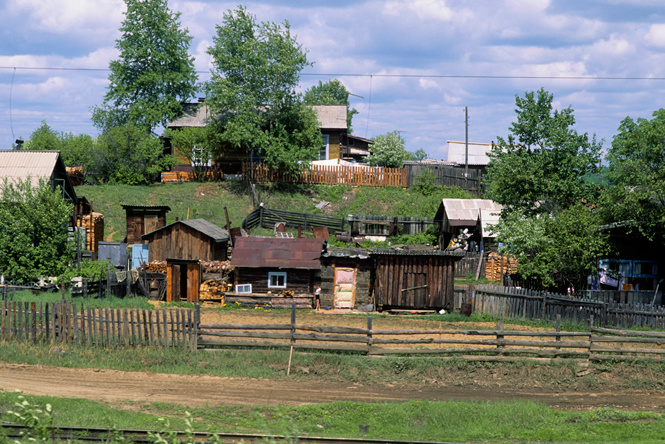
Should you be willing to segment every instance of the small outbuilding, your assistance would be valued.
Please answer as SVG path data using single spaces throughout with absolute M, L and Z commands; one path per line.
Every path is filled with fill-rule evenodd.
M 172 209 L 168 206 L 150 206 L 128 205 L 121 205 L 126 213 L 126 243 L 130 245 L 143 242 L 142 237 L 144 234 L 152 232 L 166 225 L 166 213 Z
M 434 220 L 440 224 L 439 244 L 443 250 L 448 246 L 451 240 L 466 229 L 470 236 L 469 241 L 470 251 L 482 251 L 486 253 L 495 249 L 494 240 L 497 234 L 490 229 L 492 225 L 498 223 L 503 206 L 489 199 L 442 199 Z
M 291 291 L 295 294 L 309 293 L 313 294 L 320 275 L 321 261 L 321 256 L 325 240 L 318 238 L 275 238 L 237 237 L 235 242 L 231 264 L 235 271 L 235 293 L 278 293 Z
M 344 309 L 361 307 L 373 305 L 373 285 L 375 266 L 368 249 L 348 248 L 329 248 L 321 257 L 321 306 L 328 306 L 337 309 Z
M 376 260 L 376 275 L 374 287 L 376 309 L 380 310 L 391 308 L 414 309 L 444 309 L 452 311 L 454 302 L 454 272 L 455 262 L 460 259 L 463 255 L 444 251 L 422 250 L 407 250 L 377 249 L 372 251 L 371 256 Z
M 150 261 L 165 261 L 169 259 L 179 259 L 209 261 L 222 261 L 227 259 L 227 254 L 230 237 L 228 231 L 204 219 L 196 219 L 175 222 L 143 235 L 140 238 L 148 242 Z

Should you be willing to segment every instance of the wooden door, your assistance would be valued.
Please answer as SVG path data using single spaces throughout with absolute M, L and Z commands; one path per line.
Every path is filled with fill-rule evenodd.
M 355 294 L 356 272 L 356 268 L 343 268 L 335 268 L 334 302 L 334 308 L 353 308 L 355 304 Z

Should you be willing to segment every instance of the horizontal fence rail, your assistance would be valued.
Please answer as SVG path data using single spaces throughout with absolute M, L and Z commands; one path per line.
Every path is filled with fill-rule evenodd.
M 268 228 L 274 228 L 275 224 L 280 223 L 285 223 L 287 227 L 294 228 L 299 226 L 306 230 L 312 227 L 326 227 L 335 231 L 344 231 L 345 225 L 345 219 L 329 217 L 304 213 L 298 213 L 280 210 L 270 209 L 260 206 L 247 216 L 242 223 L 242 227 L 247 230 L 250 230 L 257 227 Z
M 71 343 L 93 346 L 154 346 L 165 347 L 196 348 L 197 330 L 200 309 L 161 309 L 157 310 L 104 308 L 96 309 L 66 302 L 56 303 L 34 303 L 10 301 L 0 301 L 0 341 L 50 342 Z

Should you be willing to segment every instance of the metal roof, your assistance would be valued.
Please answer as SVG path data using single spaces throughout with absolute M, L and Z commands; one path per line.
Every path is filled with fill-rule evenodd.
M 375 256 L 447 256 L 456 258 L 460 258 L 464 256 L 466 252 L 451 252 L 444 250 L 432 250 L 410 249 L 399 249 L 382 248 L 370 250 L 370 255 Z
M 182 103 L 183 115 L 168 123 L 167 127 L 170 128 L 195 127 L 207 127 L 207 120 L 209 116 L 209 108 L 207 104 L 199 102 L 195 103 Z
M 192 220 L 181 220 L 159 228 L 149 233 L 143 234 L 142 239 L 145 239 L 162 230 L 170 229 L 172 227 L 178 224 L 185 225 L 211 238 L 216 242 L 224 242 L 229 240 L 230 238 L 228 231 L 204 219 L 194 219 Z
M 125 204 L 121 205 L 123 209 L 128 210 L 135 210 L 156 211 L 160 211 L 162 210 L 169 211 L 172 209 L 168 206 L 154 206 L 132 205 L 123 205 Z
M 270 238 L 236 237 L 231 263 L 233 267 L 300 269 L 319 269 L 321 256 L 325 240 L 314 238 Z
M 468 142 L 468 165 L 488 165 L 490 160 L 487 154 L 492 148 L 492 143 L 474 143 Z M 463 165 L 465 164 L 465 142 L 455 141 L 447 141 L 448 145 L 447 161 Z
M 10 183 L 15 183 L 21 180 L 25 180 L 30 176 L 32 187 L 38 186 L 40 178 L 50 179 L 56 167 L 60 155 L 58 151 L 45 151 L 37 150 L 33 151 L 23 150 L 0 150 L 0 178 L 7 178 Z
M 346 105 L 316 105 L 311 107 L 316 111 L 321 130 L 322 129 L 347 129 L 347 109 Z
M 475 225 L 480 218 L 483 237 L 493 237 L 497 235 L 488 229 L 488 225 L 492 225 L 497 223 L 503 206 L 489 199 L 442 199 L 442 203 L 437 214 L 437 219 L 442 218 L 444 213 L 447 223 L 452 226 L 468 226 Z

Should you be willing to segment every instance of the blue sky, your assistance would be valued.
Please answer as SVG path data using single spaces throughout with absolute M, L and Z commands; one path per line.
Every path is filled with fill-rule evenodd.
M 320 81 L 338 77 L 354 95 L 352 104 L 360 113 L 354 118 L 354 134 L 369 138 L 394 130 L 400 131 L 410 152 L 422 148 L 434 159 L 447 159 L 447 140 L 465 140 L 464 108 L 468 106 L 470 142 L 490 142 L 506 135 L 515 115 L 515 97 L 542 87 L 554 94 L 556 108 L 573 107 L 578 131 L 597 135 L 606 149 L 624 117 L 647 118 L 662 106 L 665 89 L 665 8 L 660 0 L 617 1 L 613 0 L 418 0 L 350 1 L 297 0 L 293 1 L 254 1 L 243 3 L 260 21 L 288 22 L 315 65 L 302 73 L 301 86 L 303 90 Z M 125 6 L 123 0 L 6 0 L 0 4 L 0 31 L 3 43 L 0 52 L 0 148 L 10 148 L 15 138 L 27 138 L 44 120 L 57 131 L 97 135 L 90 121 L 90 107 L 101 104 L 107 83 L 109 61 L 119 56 L 115 45 Z M 206 52 L 225 11 L 236 7 L 238 2 L 170 0 L 169 8 L 182 13 L 180 20 L 193 38 L 191 50 L 201 82 L 209 79 L 210 59 Z

